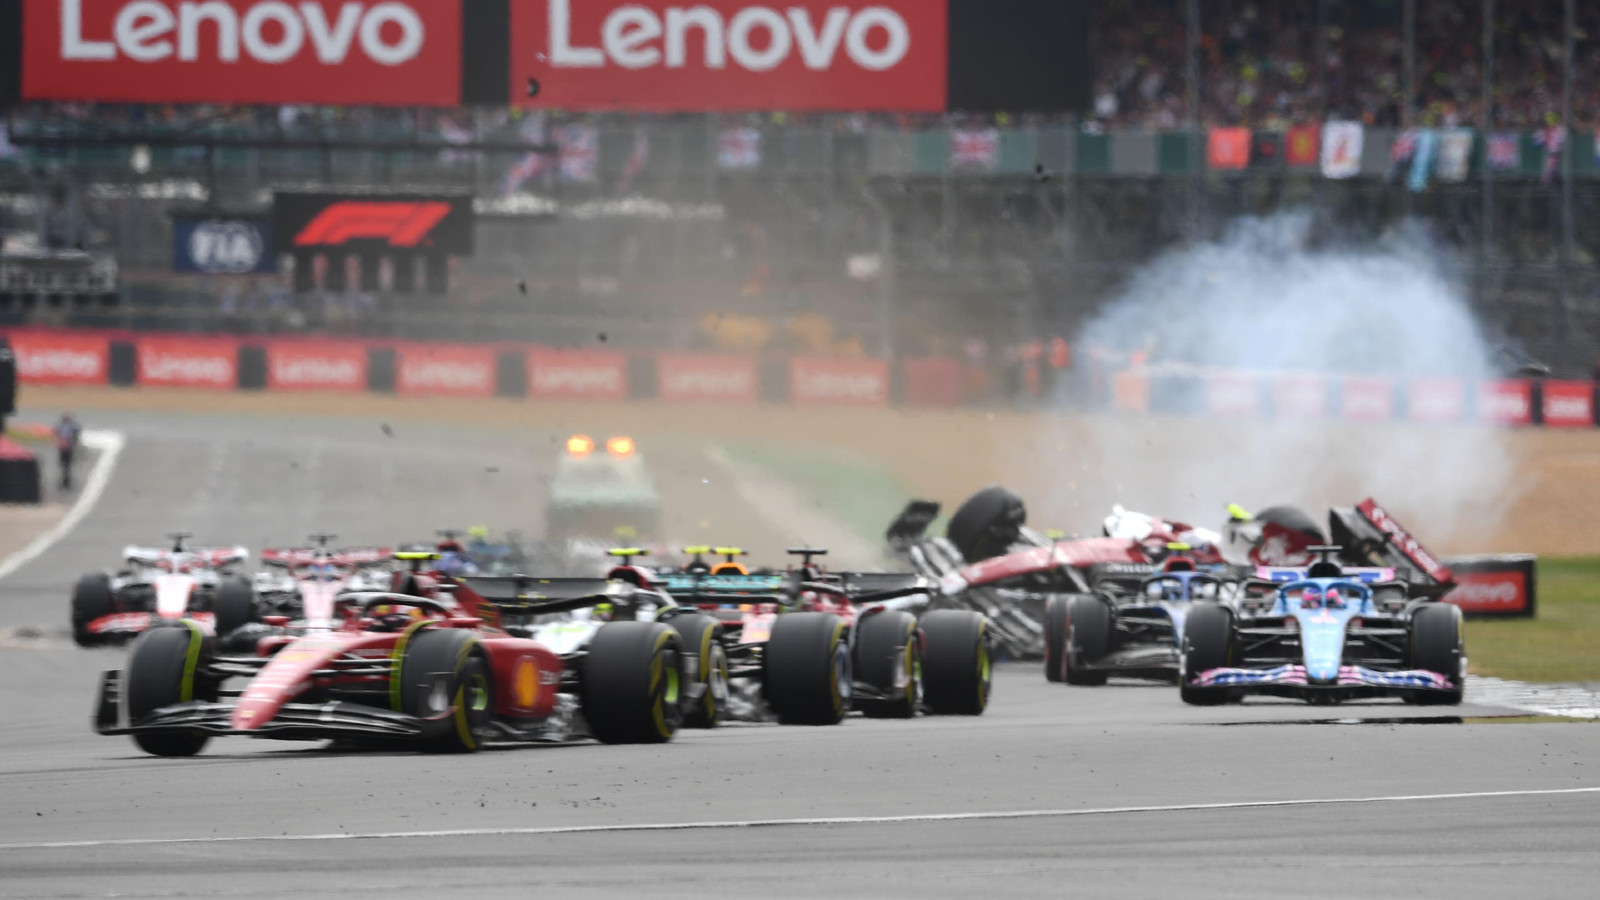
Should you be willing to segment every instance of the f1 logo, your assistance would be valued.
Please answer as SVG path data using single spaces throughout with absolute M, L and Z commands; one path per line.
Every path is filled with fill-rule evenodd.
M 325 208 L 294 237 L 295 246 L 336 246 L 358 239 L 383 239 L 392 247 L 415 247 L 451 212 L 451 203 L 435 201 L 349 201 L 336 202 Z

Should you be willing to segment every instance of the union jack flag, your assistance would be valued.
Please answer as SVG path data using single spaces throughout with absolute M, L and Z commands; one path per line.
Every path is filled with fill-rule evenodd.
M 618 183 L 619 190 L 626 191 L 633 181 L 643 170 L 648 160 L 649 150 L 648 136 L 642 128 L 635 132 L 633 149 L 625 164 Z
M 1413 129 L 1407 129 L 1399 134 L 1392 143 L 1390 158 L 1391 164 L 1399 164 L 1410 160 L 1415 154 L 1417 147 L 1417 132 Z
M 719 140 L 717 161 L 719 166 L 726 169 L 748 169 L 757 167 L 760 163 L 761 154 L 760 145 L 760 131 L 754 128 L 733 128 L 722 131 Z
M 561 175 L 564 180 L 575 182 L 591 182 L 596 176 L 598 153 L 597 129 L 588 125 L 568 125 L 558 131 L 559 161 Z
M 997 166 L 999 155 L 999 134 L 993 129 L 956 131 L 952 136 L 951 147 L 951 163 L 954 168 L 974 168 L 992 170 Z
M 1487 151 L 1490 168 L 1497 170 L 1511 170 L 1520 166 L 1520 148 L 1518 136 L 1515 132 L 1503 132 L 1490 135 L 1487 140 Z
M 1545 149 L 1546 154 L 1541 176 L 1543 182 L 1548 183 L 1553 179 L 1559 167 L 1565 135 L 1565 130 L 1558 126 L 1549 126 L 1534 133 L 1534 141 Z

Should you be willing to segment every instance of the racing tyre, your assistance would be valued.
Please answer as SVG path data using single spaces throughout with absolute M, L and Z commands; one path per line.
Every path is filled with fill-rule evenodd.
M 1180 696 L 1184 702 L 1193 705 L 1221 705 L 1229 700 L 1228 688 L 1208 687 L 1191 687 L 1192 680 L 1205 671 L 1232 665 L 1234 653 L 1234 624 L 1232 612 L 1218 603 L 1194 603 L 1186 619 L 1183 637 L 1183 664 L 1180 683 Z
M 1454 686 L 1452 690 L 1438 691 L 1431 690 L 1411 692 L 1407 700 L 1418 705 L 1460 705 L 1464 692 L 1462 662 L 1464 651 L 1461 626 L 1462 616 L 1460 609 L 1452 604 L 1434 602 L 1420 606 L 1413 615 L 1411 622 L 1411 667 L 1438 673 L 1449 678 Z
M 986 710 L 992 682 L 992 669 L 988 638 L 988 620 L 979 613 L 967 610 L 939 610 L 926 613 L 919 623 L 924 636 L 923 683 L 924 702 L 934 715 L 980 715 Z
M 833 613 L 797 612 L 778 616 L 763 651 L 763 694 L 769 709 L 785 724 L 830 725 L 839 723 L 850 706 L 853 674 L 848 646 L 845 637 L 845 622 Z
M 904 611 L 890 610 L 873 614 L 857 621 L 854 636 L 854 671 L 856 681 L 871 688 L 876 697 L 855 696 L 854 707 L 870 718 L 909 718 L 915 715 L 919 697 L 920 660 L 915 617 Z
M 1067 602 L 1067 624 L 1063 679 L 1069 684 L 1083 686 L 1095 686 L 1107 684 L 1107 672 L 1090 670 L 1085 665 L 1088 661 L 1102 659 L 1110 652 L 1113 627 L 1111 609 L 1108 604 L 1093 596 L 1073 596 Z
M 976 493 L 962 504 L 952 516 L 947 528 L 947 537 L 968 562 L 976 562 L 1003 554 L 1016 542 L 1026 518 L 1025 506 L 1018 495 L 1000 486 L 991 486 Z
M 683 722 L 682 642 L 677 631 L 662 622 L 611 622 L 597 630 L 583 663 L 581 706 L 594 737 L 605 743 L 660 743 L 670 740 Z
M 90 623 L 115 611 L 114 597 L 109 576 L 103 573 L 93 573 L 81 576 L 74 588 L 71 603 L 71 623 L 75 642 L 80 646 L 92 646 L 102 639 L 88 630 Z
M 226 578 L 218 585 L 214 608 L 216 634 L 221 638 L 225 638 L 243 626 L 257 620 L 258 615 L 255 592 L 249 581 L 243 578 Z
M 667 622 L 677 633 L 684 649 L 683 671 L 685 678 L 683 726 L 697 728 L 713 728 L 720 723 L 729 699 L 729 670 L 726 652 L 722 645 L 723 628 L 715 618 L 705 615 L 686 615 L 673 618 Z
M 1045 646 L 1044 671 L 1047 682 L 1058 683 L 1064 679 L 1068 623 L 1068 597 L 1051 596 L 1047 602 L 1045 612 Z
M 470 631 L 447 628 L 436 628 L 416 632 L 405 641 L 399 675 L 398 695 L 400 711 L 430 722 L 420 747 L 425 751 L 447 753 L 473 752 L 481 748 L 482 738 L 493 716 L 493 694 L 492 677 L 477 636 Z
M 198 700 L 216 701 L 218 682 L 206 674 L 212 655 L 212 643 L 197 624 L 186 620 L 175 625 L 162 625 L 145 632 L 135 642 L 124 674 L 123 689 L 130 721 L 136 726 L 140 719 L 163 707 Z M 210 736 L 199 731 L 172 730 L 133 734 L 134 742 L 146 752 L 156 756 L 185 757 L 196 755 L 207 743 Z

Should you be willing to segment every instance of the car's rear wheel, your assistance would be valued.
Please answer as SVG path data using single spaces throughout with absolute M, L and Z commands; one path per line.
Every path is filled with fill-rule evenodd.
M 164 625 L 148 630 L 135 641 L 124 675 L 123 688 L 130 721 L 136 727 L 142 718 L 164 707 L 196 700 L 217 700 L 217 682 L 206 673 L 212 654 L 211 641 L 196 623 L 184 621 L 175 625 Z M 209 737 L 205 732 L 184 730 L 135 732 L 133 741 L 146 752 L 157 756 L 184 757 L 196 755 L 208 743 Z
M 722 626 L 711 616 L 695 614 L 674 617 L 667 622 L 678 633 L 685 655 L 684 670 L 686 677 L 684 727 L 713 728 L 720 723 L 729 699 L 729 670 L 726 652 L 722 645 Z
M 1065 658 L 1067 643 L 1068 617 L 1068 597 L 1060 596 L 1051 596 L 1046 603 L 1045 614 L 1045 640 L 1044 671 L 1047 682 L 1058 683 L 1063 681 L 1065 673 Z
M 923 673 L 924 702 L 932 713 L 943 715 L 981 715 L 986 709 L 992 685 L 992 665 L 988 637 L 988 620 L 977 612 L 965 610 L 938 610 L 925 613 L 920 622 L 924 640 Z
M 677 631 L 663 623 L 622 621 L 605 624 L 595 634 L 582 664 L 581 707 L 594 737 L 606 744 L 669 742 L 683 722 L 682 642 Z
M 845 637 L 845 622 L 835 614 L 818 612 L 797 612 L 778 616 L 763 650 L 763 694 L 768 707 L 784 724 L 829 725 L 840 722 L 850 707 L 853 675 L 849 650 Z
M 244 626 L 257 620 L 258 612 L 255 590 L 248 580 L 238 577 L 230 577 L 221 581 L 218 586 L 213 610 L 215 618 L 215 630 L 219 638 L 224 638 Z
M 1228 702 L 1230 691 L 1225 687 L 1193 686 L 1192 682 L 1200 674 L 1213 669 L 1232 666 L 1234 657 L 1234 622 L 1232 612 L 1219 604 L 1202 602 L 1193 604 L 1186 618 L 1183 639 L 1183 662 L 1180 685 L 1180 696 L 1184 702 L 1193 705 L 1218 705 Z
M 854 637 L 854 671 L 856 681 L 871 688 L 875 697 L 855 696 L 854 707 L 870 718 L 909 718 L 915 715 L 919 698 L 919 683 L 921 664 L 918 649 L 916 617 L 902 610 L 889 610 L 870 614 L 856 623 Z
M 473 752 L 479 750 L 493 716 L 493 692 L 492 677 L 479 641 L 474 633 L 461 629 L 435 628 L 414 633 L 406 643 L 399 674 L 401 711 L 418 718 L 432 720 L 449 711 L 449 717 L 431 725 L 432 733 L 425 735 L 420 748 L 430 752 Z
M 1464 655 L 1464 644 L 1462 634 L 1462 615 L 1460 609 L 1452 604 L 1435 602 L 1419 606 L 1413 614 L 1411 621 L 1411 667 L 1443 675 L 1451 681 L 1453 689 L 1440 691 L 1417 691 L 1410 695 L 1409 701 L 1418 705 L 1458 705 L 1463 701 L 1464 691 L 1461 661 Z
M 1109 604 L 1095 597 L 1082 595 L 1069 598 L 1067 609 L 1066 645 L 1064 659 L 1064 680 L 1069 684 L 1083 686 L 1105 685 L 1108 673 L 1088 668 L 1089 663 L 1102 659 L 1110 652 L 1113 626 L 1112 612 Z
M 1001 486 L 991 486 L 976 493 L 962 504 L 951 517 L 946 531 L 947 537 L 968 562 L 976 562 L 1003 554 L 1016 542 L 1026 518 L 1025 506 L 1018 495 Z
M 81 576 L 74 588 L 71 603 L 71 622 L 74 640 L 79 646 L 92 646 L 100 642 L 101 638 L 88 629 L 92 622 L 115 611 L 114 595 L 109 576 L 103 573 L 92 573 Z

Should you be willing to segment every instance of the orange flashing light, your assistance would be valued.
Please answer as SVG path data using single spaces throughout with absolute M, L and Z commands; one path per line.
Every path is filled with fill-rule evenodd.
M 606 446 L 608 451 L 615 457 L 624 458 L 632 455 L 636 448 L 633 440 L 626 436 L 615 436 L 608 439 Z
M 567 452 L 571 455 L 577 457 L 584 457 L 593 451 L 595 446 L 594 440 L 584 434 L 571 436 L 566 443 Z

